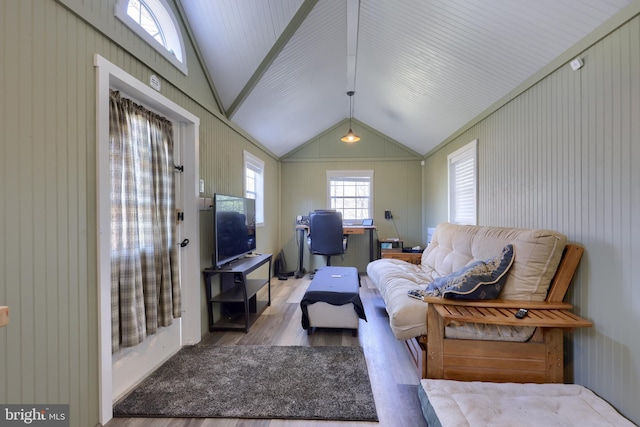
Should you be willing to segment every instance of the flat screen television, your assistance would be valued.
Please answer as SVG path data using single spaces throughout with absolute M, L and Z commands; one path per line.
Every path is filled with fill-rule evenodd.
M 226 264 L 230 263 L 256 250 L 255 205 L 255 200 L 247 198 L 215 193 L 214 198 L 214 217 L 215 251 L 213 255 L 213 262 L 216 268 L 221 268 Z

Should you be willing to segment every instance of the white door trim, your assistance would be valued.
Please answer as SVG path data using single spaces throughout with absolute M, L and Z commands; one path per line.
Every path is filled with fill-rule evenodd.
M 109 136 L 109 89 L 114 88 L 130 95 L 167 117 L 180 123 L 180 131 L 183 138 L 182 151 L 182 162 L 185 167 L 182 178 L 183 208 L 185 220 L 182 230 L 182 235 L 190 240 L 190 244 L 181 250 L 182 302 L 181 336 L 180 345 L 197 343 L 201 340 L 200 289 L 199 220 L 198 215 L 199 145 L 198 141 L 199 127 L 199 118 L 141 82 L 101 56 L 96 54 L 94 58 L 97 85 L 96 128 L 97 232 L 98 251 L 97 256 L 99 339 L 99 407 L 101 424 L 105 425 L 113 416 L 113 400 L 111 338 L 110 253 L 110 209 Z

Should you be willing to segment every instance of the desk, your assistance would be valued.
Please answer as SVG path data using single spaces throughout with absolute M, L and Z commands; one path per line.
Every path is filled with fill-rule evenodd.
M 369 240 L 369 261 L 374 261 L 374 251 L 373 234 L 377 227 L 375 225 L 369 226 L 353 225 L 351 226 L 343 226 L 343 233 L 346 235 L 351 235 L 364 234 L 368 230 Z M 298 234 L 298 250 L 299 248 L 298 268 L 295 274 L 296 279 L 304 276 L 305 272 L 303 264 L 305 232 L 308 232 L 309 226 L 299 224 L 295 226 Z

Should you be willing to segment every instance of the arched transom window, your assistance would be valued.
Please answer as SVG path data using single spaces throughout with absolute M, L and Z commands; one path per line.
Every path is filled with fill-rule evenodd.
M 184 50 L 184 45 L 177 21 L 171 9 L 164 0 L 118 0 L 116 11 L 116 16 L 132 30 L 152 46 L 186 75 L 187 69 Z

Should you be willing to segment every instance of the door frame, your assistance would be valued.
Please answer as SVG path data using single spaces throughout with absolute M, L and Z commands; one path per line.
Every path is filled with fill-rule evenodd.
M 200 297 L 201 292 L 199 241 L 199 185 L 199 118 L 135 78 L 96 53 L 93 60 L 96 71 L 96 176 L 97 254 L 99 353 L 99 415 L 101 424 L 105 425 L 113 416 L 113 400 L 111 336 L 110 217 L 109 118 L 109 89 L 113 88 L 134 97 L 168 118 L 179 123 L 182 142 L 182 161 L 184 168 L 182 175 L 182 197 L 185 222 L 181 225 L 182 235 L 190 240 L 190 244 L 181 249 L 181 281 L 182 311 L 179 346 L 195 344 L 201 340 L 201 330 Z M 156 367 L 151 365 L 149 372 Z

